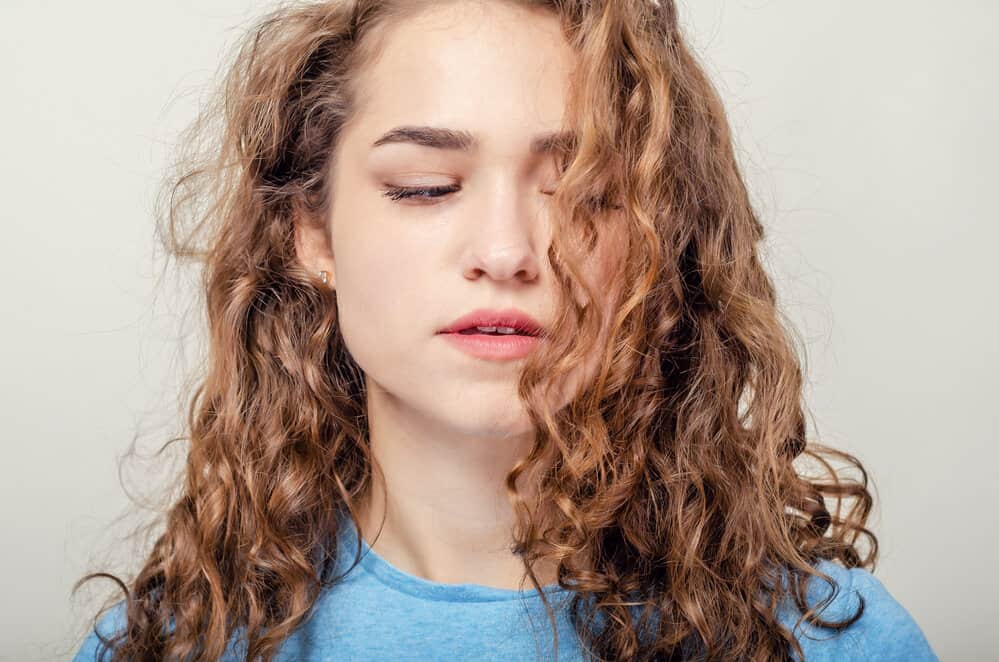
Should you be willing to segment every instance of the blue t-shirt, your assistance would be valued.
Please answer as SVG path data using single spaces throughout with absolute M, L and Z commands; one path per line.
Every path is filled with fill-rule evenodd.
M 510 661 L 555 660 L 552 630 L 539 594 L 530 586 L 520 591 L 472 584 L 449 584 L 433 582 L 402 571 L 383 559 L 361 539 L 363 552 L 361 561 L 338 585 L 322 592 L 309 619 L 282 643 L 276 659 L 281 662 L 393 660 L 446 661 Z M 918 662 L 938 660 L 916 622 L 871 573 L 861 569 L 847 569 L 825 560 L 818 567 L 837 581 L 841 590 L 821 614 L 828 620 L 839 620 L 854 613 L 859 593 L 867 603 L 862 618 L 837 636 L 804 623 L 794 631 L 805 653 L 805 662 L 868 660 Z M 552 584 L 543 588 L 557 616 L 559 661 L 577 662 L 585 659 L 564 607 L 572 593 Z M 353 562 L 357 531 L 349 517 L 344 517 L 336 570 L 340 575 Z M 98 629 L 106 636 L 124 627 L 124 602 L 119 602 L 98 622 Z M 94 631 L 90 633 L 72 662 L 95 662 L 101 645 Z M 233 637 L 223 661 L 245 660 L 245 643 Z M 830 591 L 826 582 L 810 581 L 808 597 L 811 606 Z M 788 602 L 781 620 L 790 628 L 799 614 Z

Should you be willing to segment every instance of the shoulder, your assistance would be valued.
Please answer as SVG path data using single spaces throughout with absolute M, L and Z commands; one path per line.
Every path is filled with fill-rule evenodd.
M 829 576 L 836 583 L 835 588 L 820 578 L 814 578 L 809 582 L 806 594 L 808 605 L 817 609 L 822 601 L 831 598 L 818 614 L 825 620 L 839 621 L 850 618 L 860 609 L 860 618 L 841 632 L 805 623 L 795 624 L 801 613 L 791 604 L 784 604 L 782 621 L 796 636 L 805 654 L 805 662 L 815 662 L 852 659 L 917 662 L 934 662 L 938 660 L 919 626 L 910 614 L 890 593 L 880 580 L 867 570 L 859 568 L 848 569 L 830 561 L 823 560 L 816 565 L 817 569 Z
M 91 627 L 85 639 L 73 658 L 72 662 L 97 662 L 101 660 L 110 660 L 111 650 L 101 642 L 100 635 L 107 641 L 125 630 L 126 624 L 125 601 L 120 601 L 100 617 L 95 627 Z

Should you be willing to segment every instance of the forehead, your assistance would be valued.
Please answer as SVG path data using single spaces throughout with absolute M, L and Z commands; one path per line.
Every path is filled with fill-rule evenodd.
M 575 57 L 560 30 L 558 19 L 553 13 L 516 6 L 511 3 L 458 1 L 432 7 L 386 26 L 378 41 L 379 47 L 373 59 L 361 73 L 358 82 L 363 95 L 356 121 L 369 144 L 395 126 L 429 126 L 450 127 L 479 137 L 472 149 L 511 149 L 535 151 L 537 134 L 560 128 Z

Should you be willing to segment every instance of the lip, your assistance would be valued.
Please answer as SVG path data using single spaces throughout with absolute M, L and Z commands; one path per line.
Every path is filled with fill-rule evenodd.
M 438 332 L 444 340 L 465 353 L 477 358 L 496 361 L 512 360 L 524 357 L 534 350 L 544 334 L 544 329 L 539 322 L 523 311 L 515 308 L 497 309 L 480 308 L 460 317 Z M 462 334 L 458 332 L 477 326 L 500 326 L 513 328 L 525 335 L 514 334 L 504 335 Z
M 438 332 L 442 334 L 455 334 L 463 330 L 479 326 L 498 326 L 511 327 L 520 332 L 527 333 L 532 337 L 543 335 L 543 327 L 539 322 L 525 312 L 516 308 L 496 309 L 480 308 L 460 317 Z M 515 336 L 522 338 L 526 336 Z
M 477 334 L 471 335 L 454 332 L 440 334 L 445 341 L 465 353 L 477 358 L 494 361 L 508 361 L 528 356 L 542 339 L 536 336 L 513 335 L 497 336 Z

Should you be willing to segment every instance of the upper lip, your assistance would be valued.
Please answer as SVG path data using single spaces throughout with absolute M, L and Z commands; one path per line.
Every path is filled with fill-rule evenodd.
M 540 323 L 523 311 L 515 308 L 497 309 L 480 308 L 472 311 L 456 319 L 437 333 L 455 333 L 466 329 L 480 326 L 511 327 L 521 332 L 536 336 L 541 335 L 543 328 Z

